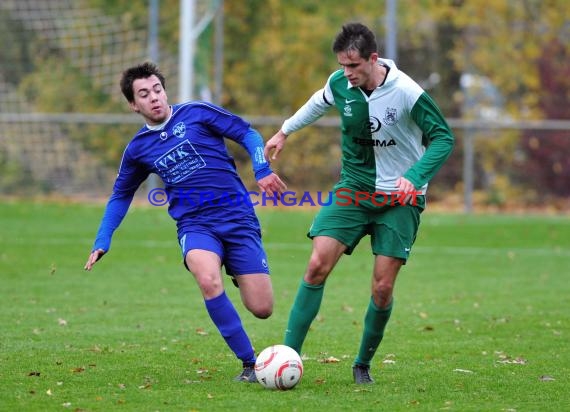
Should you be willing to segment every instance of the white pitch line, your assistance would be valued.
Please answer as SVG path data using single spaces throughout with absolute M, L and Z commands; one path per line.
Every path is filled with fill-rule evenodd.
M 507 254 L 542 256 L 551 256 L 570 257 L 570 249 L 552 248 L 523 248 L 517 247 L 509 248 L 508 246 L 499 248 L 491 247 L 473 247 L 451 246 L 434 247 L 430 246 L 414 246 L 412 249 L 412 254 L 416 253 L 427 254 L 425 253 L 434 254 L 440 253 L 449 254 L 474 255 L 488 254 L 491 255 L 509 255 Z M 271 243 L 265 242 L 266 249 L 276 249 L 281 250 L 285 249 L 296 250 L 311 250 L 311 245 L 309 241 L 305 244 L 297 243 Z
M 529 248 L 513 247 L 504 246 L 499 248 L 495 247 L 446 246 L 437 247 L 433 246 L 425 246 L 417 245 L 412 248 L 412 254 L 433 254 L 478 255 L 484 254 L 497 256 L 513 254 L 520 255 L 566 257 L 570 257 L 570 249 L 566 249 L 553 247 Z M 66 237 L 62 238 L 48 237 L 31 242 L 16 238 L 9 239 L 9 241 L 0 237 L 0 244 L 17 244 L 15 245 L 27 244 L 31 246 L 52 245 L 76 245 L 80 244 L 88 247 L 93 244 L 93 239 Z M 178 246 L 176 239 L 169 240 L 148 240 L 114 239 L 117 244 L 128 246 L 137 246 L 143 248 L 169 248 Z M 308 240 L 298 243 L 278 242 L 264 242 L 265 248 L 269 250 L 311 250 L 311 242 Z

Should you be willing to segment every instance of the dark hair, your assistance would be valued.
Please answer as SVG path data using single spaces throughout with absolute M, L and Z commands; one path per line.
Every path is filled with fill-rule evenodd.
M 154 75 L 159 79 L 163 88 L 166 89 L 166 83 L 163 75 L 155 64 L 146 61 L 145 63 L 135 66 L 129 68 L 124 71 L 121 78 L 120 83 L 121 90 L 128 102 L 134 102 L 134 95 L 133 84 L 136 79 L 147 78 Z
M 343 25 L 341 30 L 337 35 L 333 43 L 332 49 L 335 54 L 340 52 L 353 51 L 358 51 L 361 57 L 365 59 L 369 58 L 371 54 L 377 52 L 377 45 L 375 36 L 371 30 L 366 26 L 360 23 L 348 23 Z

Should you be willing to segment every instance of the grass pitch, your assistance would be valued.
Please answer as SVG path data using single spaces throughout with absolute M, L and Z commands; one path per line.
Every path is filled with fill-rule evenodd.
M 570 351 L 570 221 L 567 216 L 443 215 L 426 211 L 409 263 L 401 271 L 395 291 L 395 307 L 382 344 L 371 368 L 377 383 L 364 387 L 353 385 L 350 366 L 358 348 L 364 311 L 368 302 L 372 260 L 367 239 L 363 240 L 352 257 L 343 257 L 328 281 L 321 310 L 304 345 L 305 376 L 295 390 L 278 392 L 231 381 L 240 368 L 209 319 L 191 275 L 183 268 L 172 222 L 163 208 L 133 206 L 114 238 L 111 252 L 89 272 L 82 270 L 102 214 L 103 206 L 14 202 L 0 204 L 0 411 L 9 411 L 279 411 L 434 411 L 559 411 L 569 409 Z M 272 271 L 276 301 L 274 315 L 268 320 L 256 320 L 241 307 L 237 290 L 227 281 L 227 290 L 240 313 L 257 351 L 282 340 L 288 312 L 311 250 L 305 234 L 315 211 L 282 211 L 267 207 L 259 210 Z

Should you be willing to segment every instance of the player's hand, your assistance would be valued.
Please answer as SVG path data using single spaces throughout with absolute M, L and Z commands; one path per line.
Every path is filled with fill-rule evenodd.
M 90 271 L 93 266 L 106 252 L 102 249 L 95 249 L 90 255 L 84 267 L 84 269 Z
M 397 178 L 396 185 L 398 186 L 398 190 L 400 194 L 404 198 L 401 198 L 402 205 L 407 205 L 413 197 L 415 197 L 418 192 L 413 184 L 407 179 L 403 177 Z
M 283 150 L 287 136 L 281 129 L 275 135 L 266 142 L 264 150 L 264 155 L 267 161 L 271 162 L 272 160 L 276 160 L 280 152 Z
M 287 185 L 281 180 L 277 174 L 271 172 L 271 174 L 257 181 L 258 186 L 262 191 L 267 193 L 271 197 L 277 194 L 278 198 L 287 188 Z

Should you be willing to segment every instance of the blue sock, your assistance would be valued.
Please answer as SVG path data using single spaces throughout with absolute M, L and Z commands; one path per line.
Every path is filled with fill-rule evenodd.
M 221 295 L 209 300 L 205 300 L 206 308 L 211 318 L 229 347 L 243 363 L 254 363 L 256 358 L 252 345 L 244 329 L 238 313 L 224 291 Z

